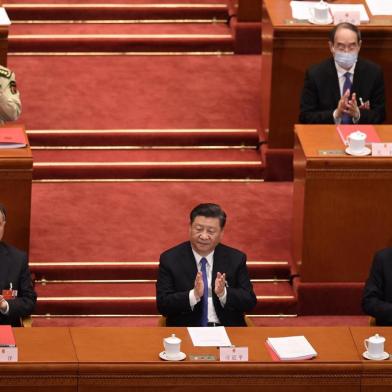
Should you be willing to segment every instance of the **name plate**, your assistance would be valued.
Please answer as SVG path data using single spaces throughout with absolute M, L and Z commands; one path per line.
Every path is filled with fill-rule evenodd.
M 334 22 L 335 26 L 336 25 L 340 23 L 346 22 L 350 23 L 354 25 L 360 25 L 360 12 L 351 10 L 346 11 L 342 10 L 341 11 L 335 10 L 336 11 L 332 11 Z
M 392 157 L 392 143 L 372 143 L 372 156 L 387 157 Z
M 220 350 L 220 361 L 227 362 L 241 362 L 248 361 L 248 347 L 221 347 Z
M 0 362 L 17 362 L 18 360 L 18 348 L 16 347 L 1 347 L 0 350 Z

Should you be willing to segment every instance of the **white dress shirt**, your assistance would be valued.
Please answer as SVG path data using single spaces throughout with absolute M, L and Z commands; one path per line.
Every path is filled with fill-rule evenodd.
M 213 251 L 205 257 L 207 261 L 206 268 L 207 273 L 208 289 L 208 322 L 220 323 L 215 310 L 212 297 L 212 281 L 213 259 L 214 251 Z M 190 305 L 193 311 L 194 306 L 202 299 L 197 299 L 193 288 L 189 293 L 189 297 Z M 196 260 L 197 269 L 200 273 L 201 270 L 201 259 L 204 257 L 200 255 L 192 248 L 192 251 Z M 219 299 L 223 308 L 225 306 L 227 297 L 227 291 L 224 287 L 224 293 Z

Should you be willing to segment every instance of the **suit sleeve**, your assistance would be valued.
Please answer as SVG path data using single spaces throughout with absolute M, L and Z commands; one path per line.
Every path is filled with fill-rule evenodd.
M 18 293 L 16 299 L 8 300 L 9 306 L 9 312 L 8 316 L 11 320 L 16 321 L 21 317 L 25 317 L 31 315 L 34 309 L 36 302 L 37 297 L 35 292 L 33 288 L 31 276 L 30 271 L 28 267 L 28 262 L 27 257 L 28 256 L 24 255 L 20 273 L 19 277 L 18 288 Z
M 304 85 L 301 97 L 299 122 L 305 124 L 334 124 L 333 113 L 334 109 L 332 110 L 319 110 L 320 106 L 319 97 L 319 89 L 316 82 L 314 78 L 308 70 L 305 75 Z
M 227 288 L 227 299 L 226 304 L 224 308 L 226 310 L 233 310 L 239 313 L 248 312 L 254 308 L 257 302 L 256 296 L 253 290 L 253 287 L 250 281 L 246 264 L 246 256 L 244 255 L 241 261 L 238 269 L 236 273 L 237 280 L 236 285 Z
M 385 95 L 384 80 L 382 70 L 378 68 L 376 75 L 370 97 L 369 98 L 370 106 L 370 110 L 360 110 L 360 123 L 367 124 L 382 124 L 385 120 Z
M 175 272 L 170 267 L 169 260 L 162 256 L 161 255 L 156 286 L 157 308 L 162 315 L 167 316 L 175 315 L 192 311 L 189 301 L 189 290 L 179 291 L 176 290 L 175 281 Z
M 362 301 L 362 307 L 365 313 L 374 317 L 378 320 L 382 320 L 388 324 L 392 324 L 392 303 L 385 300 L 386 281 L 385 283 L 386 273 L 382 255 L 378 252 L 374 258 L 368 279 L 365 285 Z

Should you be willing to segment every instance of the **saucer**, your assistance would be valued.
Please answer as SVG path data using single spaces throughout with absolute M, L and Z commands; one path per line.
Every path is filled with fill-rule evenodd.
M 370 154 L 371 152 L 371 151 L 368 147 L 364 147 L 361 151 L 355 152 L 350 149 L 350 147 L 347 147 L 345 150 L 346 153 L 353 156 L 365 156 Z
M 159 353 L 159 357 L 164 360 L 169 361 L 180 361 L 185 359 L 186 358 L 186 354 L 182 352 L 180 352 L 176 358 L 168 358 L 165 351 L 163 351 Z
M 322 20 L 316 19 L 311 16 L 312 17 L 309 17 L 308 21 L 313 24 L 320 25 L 327 25 L 332 23 L 333 21 L 332 15 L 328 14 L 328 18 L 326 20 Z
M 369 355 L 368 351 L 366 351 L 362 354 L 363 356 L 363 357 L 369 360 L 377 360 L 375 361 L 385 360 L 389 358 L 389 353 L 385 352 L 383 352 L 382 356 L 376 358 Z

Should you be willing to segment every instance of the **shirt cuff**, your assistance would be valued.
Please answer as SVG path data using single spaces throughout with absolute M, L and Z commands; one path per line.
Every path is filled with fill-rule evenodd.
M 226 303 L 227 297 L 227 291 L 225 286 L 224 291 L 224 292 L 222 296 L 218 297 L 220 301 L 222 307 L 224 307 Z
M 333 113 L 334 124 L 335 123 L 337 125 L 341 124 L 342 119 L 340 118 L 342 117 L 338 117 L 337 114 L 337 109 L 335 109 Z
M 200 297 L 198 300 L 196 297 L 195 292 L 194 294 L 194 289 L 193 289 L 189 291 L 189 300 L 190 306 L 193 312 L 193 310 L 194 306 L 200 301 Z
M 4 315 L 7 315 L 9 312 L 9 305 L 7 301 L 5 299 L 4 301 L 6 304 L 6 309 L 0 309 L 0 313 Z

